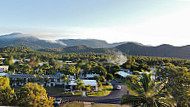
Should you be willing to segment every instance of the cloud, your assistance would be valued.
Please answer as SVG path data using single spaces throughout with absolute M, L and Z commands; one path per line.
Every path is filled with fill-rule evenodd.
M 78 28 L 76 31 L 81 34 L 87 38 L 95 38 L 102 39 L 106 40 L 110 42 L 129 41 L 135 41 L 140 42 L 144 44 L 150 45 L 159 45 L 165 43 L 171 44 L 174 45 L 185 45 L 189 44 L 189 40 L 186 38 L 189 38 L 190 34 L 190 29 L 189 31 L 190 25 L 190 6 L 188 5 L 189 6 L 185 6 L 177 11 L 176 11 L 172 13 L 160 16 L 156 16 L 141 23 L 135 25 L 129 26 L 118 26 L 99 28 Z
M 68 45 L 60 41 L 52 40 L 46 40 L 47 42 L 56 43 L 66 46 Z
M 142 43 L 148 45 L 157 45 L 165 43 L 175 45 L 185 45 L 189 44 L 189 40 L 190 32 L 189 27 L 190 29 L 190 5 L 182 6 L 179 10 L 172 13 L 159 16 L 156 16 L 146 20 L 146 21 L 133 25 L 117 26 L 101 27 L 95 28 L 75 27 L 71 27 L 43 28 L 36 28 L 24 27 L 26 28 L 18 27 L 0 27 L 1 31 L 0 32 L 2 34 L 7 33 L 18 32 L 30 34 L 34 35 L 39 38 L 47 40 L 66 39 L 87 39 L 85 38 L 94 39 L 100 39 L 105 40 L 109 42 L 132 41 L 134 41 Z

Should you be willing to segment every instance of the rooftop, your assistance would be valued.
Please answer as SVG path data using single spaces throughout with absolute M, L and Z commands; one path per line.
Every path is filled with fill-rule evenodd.
M 119 75 L 125 78 L 127 76 L 128 76 L 132 75 L 123 71 L 118 71 L 118 75 Z
M 101 76 L 98 74 L 86 74 L 86 78 L 93 78 L 95 76 Z
M 85 86 L 91 85 L 92 86 L 98 86 L 97 81 L 95 80 L 81 80 L 83 81 Z M 76 80 L 72 80 L 74 81 L 70 81 L 69 84 L 70 85 L 77 85 Z

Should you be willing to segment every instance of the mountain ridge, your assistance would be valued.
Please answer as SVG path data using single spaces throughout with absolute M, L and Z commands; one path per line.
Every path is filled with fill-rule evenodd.
M 10 33 L 12 34 L 8 34 L 0 36 L 0 47 L 19 47 L 19 46 L 23 47 L 27 47 L 36 50 L 37 50 L 60 53 L 79 53 L 86 52 L 105 53 L 111 53 L 115 51 L 120 51 L 125 54 L 131 55 L 144 56 L 166 57 L 173 57 L 186 59 L 190 59 L 190 45 L 182 46 L 175 46 L 168 44 L 164 44 L 157 46 L 144 45 L 140 43 L 134 42 L 124 42 L 114 43 L 110 44 L 103 40 L 91 39 L 63 39 L 55 40 L 55 42 L 53 42 L 45 40 L 38 39 L 36 36 L 32 35 L 25 34 L 19 33 Z M 67 46 L 63 45 L 66 44 Z

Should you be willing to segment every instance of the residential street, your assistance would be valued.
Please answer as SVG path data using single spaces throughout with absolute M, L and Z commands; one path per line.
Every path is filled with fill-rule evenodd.
M 126 85 L 121 83 L 119 83 L 115 80 L 112 80 L 111 82 L 114 88 L 116 85 L 120 85 L 121 87 L 121 89 L 119 90 L 112 90 L 112 91 L 109 95 L 101 97 L 96 97 L 88 96 L 90 97 L 86 96 L 88 97 L 76 96 L 67 95 L 59 96 L 55 96 L 57 97 L 61 97 L 64 99 L 62 100 L 73 101 L 80 101 L 89 102 L 102 103 L 106 103 L 119 104 L 121 99 L 122 95 L 127 94 L 127 92 Z

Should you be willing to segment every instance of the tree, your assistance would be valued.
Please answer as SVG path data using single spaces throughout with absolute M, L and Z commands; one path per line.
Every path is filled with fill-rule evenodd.
M 29 63 L 28 63 L 31 67 L 35 67 L 39 64 L 36 62 L 36 57 L 32 57 Z
M 16 100 L 16 96 L 15 95 L 14 90 L 12 90 L 9 84 L 10 84 L 9 78 L 7 77 L 0 77 L 0 105 L 6 106 L 15 105 L 16 105 L 16 101 L 14 100 Z
M 83 69 L 84 67 L 83 75 L 86 76 L 86 74 L 90 73 L 92 66 L 89 64 L 88 64 L 84 65 Z
M 13 65 L 15 63 L 13 61 L 14 59 L 12 55 L 9 59 L 9 63 L 8 61 L 9 65 Z
M 69 74 L 74 74 L 76 71 L 76 67 L 73 65 L 72 65 L 68 67 L 68 70 Z
M 48 106 L 49 107 L 53 106 L 54 99 L 50 97 L 48 99 L 45 88 L 44 87 L 39 85 L 36 83 L 27 83 L 29 84 L 25 84 L 24 87 L 21 88 L 20 93 L 18 96 L 19 101 L 17 102 L 19 102 L 19 106 L 23 106 L 30 107 L 28 106 L 40 107 L 38 106 L 42 107 L 40 106 L 44 107 Z
M 154 82 L 151 78 L 151 74 L 149 74 L 143 73 L 141 76 L 140 81 L 136 80 L 130 81 L 127 82 L 127 86 L 128 90 L 129 90 L 136 94 L 134 95 L 126 95 L 122 96 L 121 104 L 130 104 L 135 107 L 137 106 L 148 107 L 168 107 L 175 106 L 175 102 L 173 101 L 171 96 L 168 94 L 167 94 L 165 89 L 164 88 L 164 87 L 167 82 Z
M 81 68 L 79 67 L 77 67 L 75 73 L 75 78 L 78 79 L 79 77 L 79 73 L 81 72 Z
M 68 75 L 64 75 L 60 78 L 63 80 L 64 84 L 64 91 L 66 88 L 66 84 L 70 83 L 69 82 L 69 78 Z
M 122 68 L 118 65 L 114 65 L 116 66 L 112 66 L 111 69 L 111 73 L 113 74 L 121 69 Z
M 84 82 L 81 80 L 79 79 L 76 81 L 77 83 L 78 90 L 79 88 L 82 93 L 82 88 L 85 88 Z
M 96 75 L 93 77 L 96 81 L 100 81 L 101 80 L 100 76 Z
M 107 73 L 106 69 L 102 66 L 97 66 L 93 68 L 94 73 L 95 73 L 105 76 L 107 75 Z
M 107 80 L 110 81 L 114 79 L 113 75 L 110 73 L 108 73 L 106 77 Z
M 106 80 L 104 76 L 102 76 L 104 75 L 100 76 L 101 82 L 105 82 Z
M 101 88 L 102 86 L 102 84 L 100 80 L 97 81 L 99 87 Z
M 86 89 L 89 93 L 91 91 L 91 87 L 93 86 L 89 85 L 86 87 Z
M 167 64 L 169 65 L 163 68 L 159 68 L 156 73 L 158 81 L 159 80 L 169 79 L 168 80 L 168 84 L 167 82 L 166 87 L 168 90 L 172 95 L 177 103 L 177 106 L 182 107 L 187 107 L 189 105 L 190 95 L 189 96 L 188 92 L 190 89 L 190 85 L 189 87 L 190 81 L 190 74 L 189 70 L 185 67 L 177 67 L 177 68 L 171 64 Z

